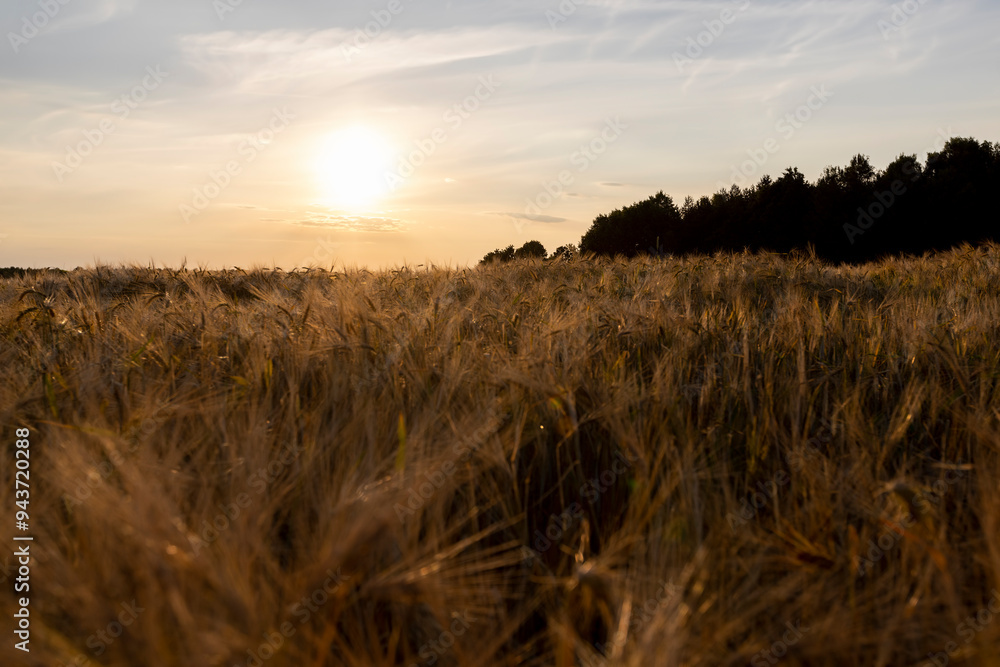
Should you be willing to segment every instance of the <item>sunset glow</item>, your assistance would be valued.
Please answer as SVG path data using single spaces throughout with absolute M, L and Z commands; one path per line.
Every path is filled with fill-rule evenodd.
M 267 263 L 291 268 L 321 249 L 325 261 L 379 268 L 410 262 L 468 266 L 490 250 L 537 240 L 550 249 L 579 241 L 596 217 L 663 191 L 679 204 L 798 167 L 809 181 L 863 151 L 874 165 L 887 165 L 904 152 L 923 160 L 946 136 L 1000 140 L 1000 53 L 995 27 L 1000 21 L 1000 3 L 971 0 L 946 3 L 843 2 L 768 0 L 453 3 L 449 2 L 257 3 L 222 0 L 47 2 L 12 0 L 0 8 L 5 53 L 0 62 L 0 265 L 76 267 L 100 261 L 176 264 L 183 259 L 213 267 Z
M 379 203 L 389 190 L 386 180 L 386 173 L 391 169 L 393 154 L 392 148 L 379 133 L 365 126 L 353 126 L 341 130 L 330 136 L 322 146 L 316 162 L 316 173 L 326 204 L 352 212 L 358 212 Z

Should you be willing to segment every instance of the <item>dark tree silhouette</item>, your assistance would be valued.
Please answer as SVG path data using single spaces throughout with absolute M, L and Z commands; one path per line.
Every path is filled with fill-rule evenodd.
M 488 253 L 481 261 L 481 263 L 491 263 L 497 261 L 504 262 L 508 262 L 514 259 L 515 249 L 513 245 L 511 245 L 504 249 L 497 249 Z
M 1000 183 L 1000 144 L 980 143 L 970 137 L 949 140 L 942 151 L 928 155 L 926 182 L 927 197 L 924 203 L 933 223 L 927 222 L 941 245 L 955 245 L 963 241 L 976 242 L 997 238 L 1000 228 L 995 194 Z
M 1000 184 L 1000 143 L 980 142 L 971 138 L 951 138 L 939 152 L 931 153 L 922 165 L 915 155 L 900 155 L 882 171 L 875 170 L 866 154 L 856 154 L 845 167 L 827 167 L 813 184 L 796 168 L 789 168 L 776 180 L 765 174 L 756 185 L 741 189 L 738 185 L 698 199 L 687 197 L 680 210 L 663 190 L 643 201 L 597 216 L 581 240 L 579 252 L 610 256 L 661 255 L 750 250 L 788 252 L 812 247 L 818 256 L 836 262 L 862 262 L 889 255 L 944 249 L 966 242 L 1000 241 L 1000 213 L 995 194 Z M 506 260 L 524 256 L 544 256 L 544 249 L 528 244 L 516 252 L 512 246 L 488 254 L 483 261 Z M 553 256 L 566 255 L 564 245 Z
M 548 259 L 551 260 L 562 259 L 567 260 L 571 259 L 579 254 L 579 250 L 575 244 L 570 243 L 564 246 L 559 246 Z
M 912 155 L 901 155 L 883 171 L 875 170 L 867 155 L 856 154 L 845 167 L 827 167 L 814 185 L 796 168 L 789 168 L 776 180 L 764 175 L 756 185 L 743 189 L 735 185 L 710 197 L 686 198 L 680 211 L 662 191 L 649 199 L 597 217 L 581 241 L 581 250 L 601 255 L 679 254 L 742 250 L 786 252 L 813 247 L 819 256 L 835 261 L 866 261 L 886 254 L 915 253 L 951 247 L 961 243 L 1000 239 L 1000 212 L 994 202 L 994 191 L 1000 183 L 1000 144 L 953 137 L 940 152 L 930 154 L 924 166 Z
M 514 252 L 514 259 L 519 259 L 532 257 L 539 258 L 543 258 L 547 255 L 546 250 L 540 242 L 533 240 L 527 242 Z
M 507 262 L 517 259 L 532 258 L 545 258 L 546 254 L 546 250 L 542 244 L 535 240 L 527 242 L 515 251 L 513 244 L 503 249 L 497 249 L 485 255 L 481 262 L 485 264 L 496 261 Z
M 647 253 L 648 249 L 661 247 L 666 236 L 680 227 L 682 220 L 680 211 L 669 196 L 660 191 L 649 199 L 598 217 L 581 240 L 580 247 L 581 252 L 631 257 L 641 253 Z

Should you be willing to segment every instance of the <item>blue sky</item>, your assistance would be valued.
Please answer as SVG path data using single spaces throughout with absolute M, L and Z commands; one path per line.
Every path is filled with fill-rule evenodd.
M 639 1 L 447 2 L 391 0 L 357 3 L 244 0 L 7 0 L 0 10 L 0 265 L 67 267 L 103 261 L 220 266 L 331 264 L 375 267 L 425 263 L 466 265 L 496 248 L 537 238 L 550 249 L 578 240 L 596 216 L 663 190 L 679 201 L 798 166 L 809 178 L 864 151 L 879 168 L 901 153 L 924 155 L 952 135 L 1000 141 L 1000 3 L 981 1 Z

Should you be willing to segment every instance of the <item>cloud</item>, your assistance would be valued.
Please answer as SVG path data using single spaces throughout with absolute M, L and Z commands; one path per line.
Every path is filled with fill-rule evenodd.
M 406 226 L 405 222 L 398 219 L 382 217 L 353 216 L 313 212 L 309 212 L 305 218 L 285 221 L 294 225 L 331 230 L 354 232 L 395 232 L 402 231 Z
M 357 49 L 355 31 L 338 28 L 311 31 L 282 29 L 247 32 L 223 31 L 204 34 L 192 34 L 181 37 L 180 46 L 183 59 L 209 82 L 245 93 L 266 95 L 298 93 L 314 95 L 367 81 L 378 82 L 387 77 L 403 81 L 415 71 L 429 72 L 449 67 L 480 74 L 482 61 L 524 50 L 525 30 L 506 26 L 492 28 L 443 29 L 418 33 L 385 32 Z
M 61 7 L 57 20 L 53 22 L 51 33 L 66 32 L 85 29 L 105 23 L 119 16 L 130 13 L 135 9 L 137 0 L 99 0 L 85 3 L 71 3 L 64 11 Z
M 219 21 L 210 0 L 174 0 L 164 3 L 123 0 L 72 0 L 19 58 L 0 58 L 0 218 L 13 221 L 7 249 L 35 226 L 51 238 L 74 238 L 85 225 L 90 244 L 69 241 L 18 260 L 50 264 L 53 253 L 64 252 L 71 267 L 97 254 L 129 253 L 132 246 L 109 244 L 112 228 L 127 230 L 128 243 L 160 248 L 158 221 L 175 218 L 176 199 L 236 155 L 237 146 L 279 106 L 298 116 L 295 125 L 254 162 L 204 217 L 205 223 L 260 225 L 278 238 L 328 234 L 353 245 L 377 239 L 366 261 L 394 263 L 406 254 L 435 259 L 479 254 L 478 241 L 452 231 L 474 216 L 488 215 L 494 226 L 544 224 L 549 232 L 569 229 L 624 204 L 636 191 L 663 189 L 680 203 L 686 194 L 706 194 L 776 133 L 776 123 L 807 101 L 812 86 L 826 85 L 835 95 L 755 176 L 797 166 L 814 179 L 827 164 L 842 164 L 858 151 L 869 152 L 877 165 L 930 145 L 939 126 L 952 124 L 960 134 L 997 139 L 996 26 L 1000 4 L 978 0 L 926 3 L 884 36 L 878 22 L 893 20 L 893 1 L 755 0 L 715 37 L 703 33 L 740 0 L 553 0 L 507 0 L 497 3 L 414 2 L 366 43 L 356 37 L 386 0 L 371 5 L 290 0 L 285 4 L 242 2 L 238 11 Z M 355 122 L 368 124 L 404 155 L 441 127 L 448 137 L 380 212 L 356 215 L 319 206 L 314 167 L 323 137 Z M 598 136 L 606 119 L 619 116 L 630 128 L 582 171 L 545 216 L 521 213 L 526 197 L 578 164 L 571 156 Z M 117 127 L 54 197 L 53 160 L 61 161 L 108 117 Z M 171 78 L 123 119 L 111 105 L 141 82 L 146 65 L 161 65 Z M 477 89 L 479 77 L 493 75 L 500 84 L 496 95 L 457 125 L 445 117 Z M 26 10 L 38 11 L 38 0 L 19 0 L 0 6 L 0 22 L 16 31 Z M 214 263 L 243 262 L 251 249 L 218 245 Z M 690 48 L 701 53 L 680 68 L 674 58 Z M 547 11 L 565 11 L 567 20 L 550 27 Z M 279 245 L 264 244 L 258 252 L 281 252 Z
M 566 222 L 566 218 L 557 217 L 542 215 L 531 215 L 523 213 L 507 212 L 490 212 L 487 214 L 496 216 L 509 217 L 518 220 L 525 220 L 542 223 L 553 223 Z

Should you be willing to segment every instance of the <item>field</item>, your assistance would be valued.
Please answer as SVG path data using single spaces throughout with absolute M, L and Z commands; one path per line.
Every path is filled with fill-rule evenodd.
M 165 269 L 126 266 L 9 276 L 0 280 L 2 586 L 2 665 L 186 666 L 581 665 L 1000 665 L 1000 245 L 848 267 L 829 266 L 808 255 L 726 255 L 677 259 L 521 261 L 478 268 L 308 271 Z M 13 649 L 14 577 L 15 429 L 30 430 L 31 653 Z

